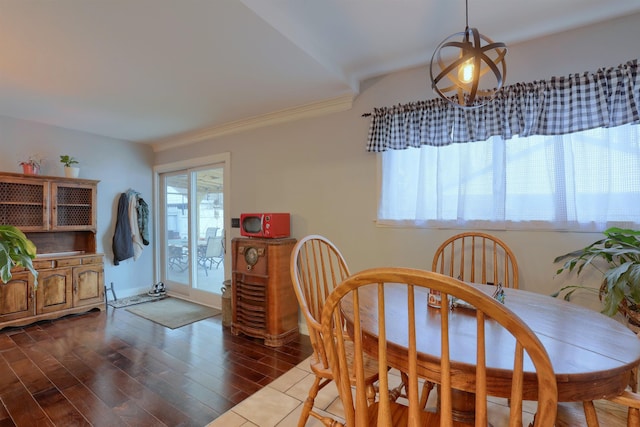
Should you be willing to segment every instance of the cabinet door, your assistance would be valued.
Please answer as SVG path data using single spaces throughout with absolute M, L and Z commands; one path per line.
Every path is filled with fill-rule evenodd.
M 2 177 L 0 183 L 0 223 L 14 225 L 26 232 L 33 231 L 45 231 L 50 229 L 48 196 L 49 192 L 49 182 L 37 179 L 10 177 Z
M 38 281 L 38 285 L 36 293 L 36 313 L 40 314 L 53 312 L 71 308 L 73 303 L 72 296 L 72 272 L 70 268 L 58 268 L 58 269 L 39 271 Z
M 14 273 L 11 280 L 7 283 L 0 282 L 0 322 L 18 319 L 33 316 L 35 312 L 33 289 L 33 277 L 27 272 L 22 272 L 18 273 Z
M 75 307 L 104 302 L 104 287 L 103 264 L 92 264 L 73 268 L 73 306 Z
M 97 190 L 96 185 L 64 182 L 51 182 L 51 195 L 52 199 L 51 206 L 51 226 L 52 230 L 90 230 L 95 232 L 96 228 L 96 213 L 95 208 L 96 204 Z

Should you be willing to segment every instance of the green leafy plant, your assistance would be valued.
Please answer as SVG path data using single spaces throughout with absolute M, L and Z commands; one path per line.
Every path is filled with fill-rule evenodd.
M 21 266 L 27 268 L 34 276 L 36 285 L 38 273 L 34 268 L 32 261 L 36 255 L 36 247 L 32 241 L 28 239 L 24 233 L 14 226 L 10 225 L 0 225 L 0 279 L 5 283 L 9 282 L 12 278 L 11 269 L 17 266 Z
M 74 157 L 67 155 L 60 155 L 60 162 L 64 164 L 64 166 L 69 167 L 70 167 L 74 164 L 78 164 L 79 163 Z
M 640 231 L 613 227 L 603 231 L 605 237 L 581 249 L 556 257 L 554 263 L 564 261 L 562 268 L 558 269 L 557 273 L 576 271 L 576 275 L 580 275 L 586 267 L 591 267 L 602 273 L 603 279 L 600 288 L 590 288 L 586 286 L 576 285 L 565 286 L 552 296 L 558 296 L 564 293 L 564 299 L 569 301 L 574 292 L 583 289 L 597 291 L 604 304 L 603 313 L 613 317 L 618 311 L 628 316 L 630 311 L 636 311 L 636 307 L 640 302 Z

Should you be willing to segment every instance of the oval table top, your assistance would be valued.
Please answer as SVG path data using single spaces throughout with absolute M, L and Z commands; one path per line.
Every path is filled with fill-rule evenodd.
M 577 401 L 594 400 L 620 394 L 627 385 L 631 369 L 640 363 L 640 339 L 624 325 L 596 311 L 549 296 L 517 289 L 505 289 L 505 305 L 521 318 L 536 334 L 547 350 L 557 378 L 559 401 Z M 424 378 L 438 383 L 440 350 L 440 329 L 439 310 L 427 306 L 428 289 L 416 287 L 416 319 L 419 374 Z M 490 395 L 508 398 L 515 343 L 513 337 L 489 318 L 486 329 L 488 349 L 496 349 L 487 353 L 487 372 Z M 470 384 L 475 382 L 475 362 L 476 330 L 474 309 L 454 308 L 450 317 L 451 365 L 462 377 L 467 376 Z M 403 371 L 408 371 L 404 353 L 407 346 L 406 305 L 406 287 L 387 283 L 385 290 L 385 302 L 389 365 Z M 366 351 L 374 356 L 377 352 L 377 314 L 375 309 L 362 317 L 363 329 L 370 335 L 365 344 Z M 537 385 L 532 364 L 527 358 L 524 389 L 525 399 L 535 399 Z M 360 288 L 360 298 L 372 298 L 371 304 L 376 304 L 375 284 Z M 495 286 L 471 284 L 491 296 Z M 344 315 L 349 318 L 349 304 L 342 304 Z

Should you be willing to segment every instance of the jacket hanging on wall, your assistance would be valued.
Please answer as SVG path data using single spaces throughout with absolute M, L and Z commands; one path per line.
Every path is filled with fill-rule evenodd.
M 119 262 L 133 257 L 135 261 L 141 254 L 144 246 L 149 245 L 148 219 L 149 215 L 148 204 L 143 200 L 139 193 L 131 189 L 126 192 L 121 194 L 119 199 L 115 230 L 113 238 L 112 248 L 114 255 L 114 265 L 119 265 Z

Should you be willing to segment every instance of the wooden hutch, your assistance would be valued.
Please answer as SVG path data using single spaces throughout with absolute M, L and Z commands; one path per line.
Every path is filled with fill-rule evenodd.
M 234 335 L 242 334 L 264 339 L 264 344 L 273 347 L 279 347 L 298 337 L 298 304 L 293 287 L 289 270 L 290 254 L 296 242 L 294 238 L 272 239 L 244 238 L 232 238 L 232 297 L 233 309 L 231 331 Z
M 105 310 L 103 255 L 96 252 L 97 206 L 97 180 L 19 174 L 0 172 L 0 224 L 13 225 L 22 230 L 37 247 L 37 256 L 33 264 L 38 273 L 37 286 L 32 274 L 24 268 L 12 269 L 12 279 L 7 283 L 0 282 L 0 329 L 10 326 L 21 326 L 41 320 L 58 318 L 65 315 L 84 312 L 95 308 Z

